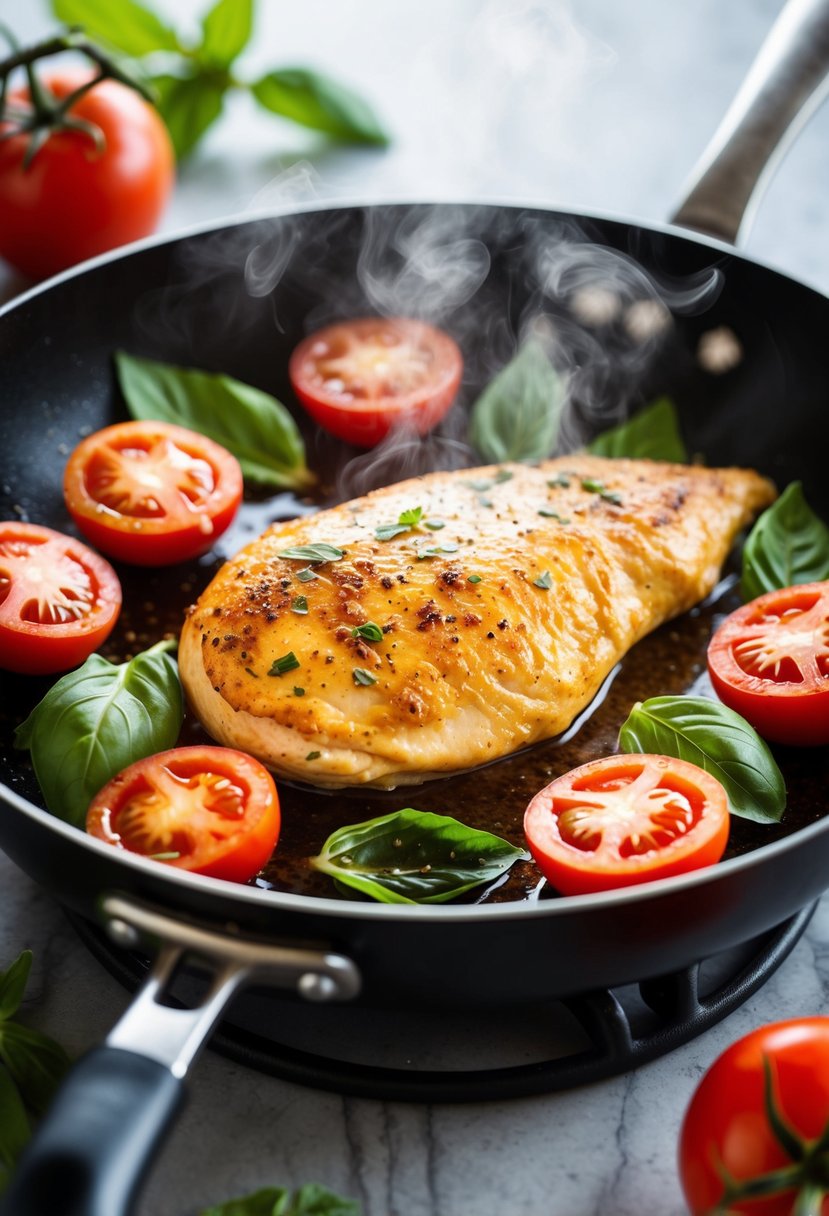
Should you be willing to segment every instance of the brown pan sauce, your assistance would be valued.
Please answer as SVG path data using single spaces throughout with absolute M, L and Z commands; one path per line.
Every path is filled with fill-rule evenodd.
M 612 672 L 592 704 L 563 736 L 538 744 L 490 765 L 416 786 L 405 786 L 389 791 L 354 788 L 326 791 L 277 780 L 282 811 L 282 831 L 273 859 L 253 882 L 260 887 L 308 895 L 346 899 L 329 877 L 314 870 L 308 862 L 335 829 L 409 807 L 455 817 L 470 827 L 493 832 L 524 848 L 523 813 L 532 796 L 555 777 L 590 760 L 618 752 L 618 731 L 635 703 L 658 695 L 712 695 L 706 672 L 706 650 L 710 636 L 723 616 L 741 605 L 738 583 L 738 561 L 735 553 L 716 591 L 702 604 L 641 640 Z M 118 567 L 124 590 L 124 607 L 116 630 L 102 653 L 113 662 L 124 661 L 164 636 L 177 636 L 184 613 L 212 576 L 218 566 L 215 555 L 185 566 L 153 571 Z M 726 858 L 737 856 L 781 838 L 823 817 L 829 785 L 829 748 L 780 748 L 773 749 L 787 783 L 788 805 L 780 824 L 768 825 L 733 817 Z M 18 791 L 37 803 L 41 802 L 26 754 L 10 747 L 15 727 L 46 692 L 50 682 L 5 674 L 0 719 L 4 740 L 0 759 Z M 463 902 L 497 902 L 556 897 L 532 861 L 518 861 L 501 881 L 468 893 Z M 259 532 L 273 516 L 288 517 L 289 495 L 281 495 L 276 512 L 265 503 L 246 505 L 221 550 L 228 556 Z M 185 718 L 180 743 L 189 744 L 211 741 L 190 713 Z

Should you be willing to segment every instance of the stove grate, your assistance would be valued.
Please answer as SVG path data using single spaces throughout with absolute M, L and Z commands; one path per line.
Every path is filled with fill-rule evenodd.
M 726 1017 L 761 987 L 794 948 L 815 910 L 812 904 L 778 927 L 739 947 L 665 977 L 579 995 L 526 1010 L 375 1010 L 357 1006 L 311 1007 L 266 989 L 253 989 L 238 996 L 209 1042 L 214 1051 L 250 1067 L 297 1084 L 358 1097 L 395 1101 L 459 1103 L 509 1099 L 565 1090 L 627 1072 L 674 1050 Z M 87 947 L 117 980 L 132 991 L 142 983 L 149 963 L 145 957 L 118 949 L 100 929 L 72 913 L 66 913 Z

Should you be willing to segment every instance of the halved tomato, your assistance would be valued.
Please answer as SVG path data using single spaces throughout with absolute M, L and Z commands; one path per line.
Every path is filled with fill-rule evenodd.
M 829 743 L 829 581 L 796 585 L 764 594 L 733 612 L 714 633 L 708 648 L 708 669 L 714 689 L 721 701 L 744 717 L 765 739 L 785 744 L 811 746 Z
M 280 811 L 277 793 L 271 773 L 258 761 L 243 752 L 216 746 L 194 746 L 177 748 L 141 759 L 114 777 L 93 799 L 87 815 L 87 832 L 119 848 L 161 861 L 177 868 L 241 883 L 255 875 L 269 859 L 279 837 Z
M 122 601 L 121 584 L 109 563 L 78 540 L 43 526 L 17 521 L 0 521 L 0 668 L 26 674 L 47 674 L 66 671 L 80 664 L 107 639 L 119 616 Z
M 341 322 L 313 333 L 298 345 L 289 361 L 289 375 L 296 395 L 314 419 L 327 430 L 350 443 L 371 448 L 398 425 L 407 424 L 419 434 L 425 434 L 443 418 L 456 397 L 463 370 L 462 352 L 447 333 L 415 319 L 372 317 Z
M 75 523 L 88 539 L 109 556 L 136 565 L 167 565 L 189 559 L 207 551 L 232 522 L 241 501 L 244 483 L 237 459 L 217 443 L 193 431 L 164 422 L 134 421 L 116 424 L 94 433 L 74 448 L 64 473 L 64 498 Z
M 729 828 L 728 798 L 722 784 L 708 773 L 687 761 L 657 755 L 635 754 L 606 757 L 590 762 L 557 778 L 534 797 L 525 813 L 524 828 L 529 848 L 546 879 L 562 894 L 571 895 L 611 889 L 686 872 L 718 861 L 725 850 Z

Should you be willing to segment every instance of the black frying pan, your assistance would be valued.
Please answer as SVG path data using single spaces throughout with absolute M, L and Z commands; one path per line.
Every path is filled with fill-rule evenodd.
M 510 354 L 519 332 L 540 315 L 556 331 L 573 370 L 574 399 L 567 430 L 573 444 L 661 392 L 677 401 L 688 446 L 711 463 L 753 465 L 783 485 L 799 477 L 814 508 L 829 517 L 826 471 L 829 300 L 737 254 L 721 240 L 596 216 L 475 205 L 335 207 L 222 226 L 105 258 L 36 290 L 0 314 L 0 449 L 4 454 L 0 517 L 20 516 L 68 530 L 59 484 L 63 455 L 82 433 L 124 416 L 110 362 L 114 348 L 229 373 L 291 400 L 286 375 L 287 356 L 305 331 L 329 319 L 378 309 L 422 310 L 457 335 L 468 361 L 463 400 L 468 402 Z M 267 981 L 308 1000 L 430 1006 L 540 1001 L 667 974 L 778 926 L 829 886 L 829 822 L 824 817 L 828 749 L 780 754 L 791 801 L 780 830 L 736 824 L 728 859 L 710 871 L 592 898 L 539 898 L 528 868 L 474 905 L 400 908 L 348 901 L 296 879 L 297 861 L 267 871 L 271 889 L 234 886 L 181 873 L 101 845 L 45 813 L 26 756 L 12 749 L 12 732 L 47 685 L 3 675 L 0 762 L 3 774 L 0 844 L 20 866 L 82 916 L 101 921 L 121 946 L 153 943 L 159 956 L 147 985 L 106 1042 L 78 1065 L 21 1165 L 2 1209 L 6 1216 L 116 1216 L 127 1209 L 148 1156 L 180 1101 L 183 1075 L 233 991 L 244 981 Z M 409 803 L 491 822 L 493 802 L 509 835 L 520 831 L 519 811 L 550 772 L 614 747 L 616 731 L 634 696 L 687 689 L 696 679 L 713 616 L 732 602 L 724 598 L 639 644 L 599 706 L 577 732 L 471 775 L 436 783 L 412 795 L 323 794 L 283 787 L 288 855 L 300 858 L 321 842 L 326 814 L 345 823 Z M 829 59 L 829 20 L 818 5 L 798 3 L 798 30 L 785 15 L 765 77 L 752 85 L 754 103 L 716 154 L 678 219 L 732 240 L 757 175 L 795 111 L 811 97 Z M 412 460 L 443 468 L 459 462 L 460 408 L 435 443 L 386 454 L 378 469 L 308 429 L 309 453 L 333 499 L 412 472 Z M 210 576 L 209 562 L 161 574 L 123 572 L 128 609 L 109 652 L 123 653 L 127 629 L 160 633 Z M 209 980 L 197 1007 L 181 1011 L 156 1000 L 183 957 L 198 959 Z M 410 298 L 412 242 L 438 250 L 446 268 L 438 301 Z M 229 546 L 265 521 L 297 507 L 284 498 L 250 505 Z M 615 319 L 590 318 L 582 288 L 611 287 L 622 306 Z M 739 160 L 731 214 L 713 206 L 712 190 L 730 182 L 747 134 L 751 157 Z

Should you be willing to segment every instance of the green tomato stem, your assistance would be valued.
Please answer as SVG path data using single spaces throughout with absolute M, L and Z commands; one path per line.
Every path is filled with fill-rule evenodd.
M 69 112 L 79 99 L 103 80 L 112 79 L 134 90 L 147 101 L 153 103 L 152 94 L 140 80 L 120 67 L 106 52 L 85 37 L 79 28 L 73 28 L 23 49 L 5 26 L 0 26 L 2 32 L 12 48 L 12 53 L 0 62 L 0 121 L 12 124 L 3 138 L 16 134 L 29 133 L 30 137 L 23 163 L 27 168 L 50 135 L 56 130 L 73 130 L 88 136 L 100 153 L 106 148 L 103 133 L 93 124 L 72 116 Z M 98 67 L 98 73 L 61 99 L 54 97 L 43 85 L 34 69 L 35 62 L 68 51 L 79 51 Z M 12 72 L 19 68 L 25 69 L 29 89 L 30 107 L 11 107 L 8 102 L 8 81 Z

